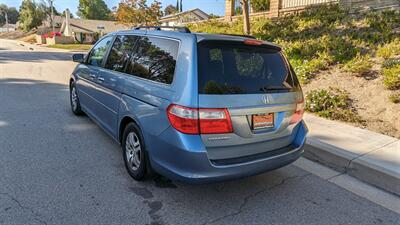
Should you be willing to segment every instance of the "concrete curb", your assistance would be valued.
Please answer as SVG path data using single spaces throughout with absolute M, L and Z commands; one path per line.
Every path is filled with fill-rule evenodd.
M 394 194 L 400 197 L 400 140 L 398 139 L 341 123 L 328 120 L 307 114 L 304 119 L 309 127 L 310 131 L 305 150 L 305 157 L 309 159 L 320 163 L 344 174 L 347 174 L 375 186 Z
M 88 53 L 88 51 L 84 50 L 78 50 L 70 49 L 72 50 L 67 49 L 53 48 L 49 47 L 46 45 L 34 44 L 23 41 L 17 40 L 11 40 L 14 41 L 18 44 L 23 47 L 25 47 L 31 50 L 41 50 L 53 52 L 59 52 L 76 53 Z

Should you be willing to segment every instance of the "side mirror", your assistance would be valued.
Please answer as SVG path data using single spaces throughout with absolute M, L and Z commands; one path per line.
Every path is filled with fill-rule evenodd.
M 72 58 L 74 62 L 80 63 L 84 62 L 84 58 L 85 56 L 86 55 L 82 54 L 78 53 L 80 54 L 73 54 Z

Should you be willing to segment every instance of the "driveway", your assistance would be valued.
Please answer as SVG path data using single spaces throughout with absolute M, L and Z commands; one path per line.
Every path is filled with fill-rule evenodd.
M 294 165 L 290 165 L 275 171 L 244 179 L 221 183 L 195 186 L 169 181 L 163 178 L 141 182 L 136 182 L 129 177 L 125 170 L 119 146 L 87 117 L 76 117 L 70 111 L 68 92 L 68 80 L 75 64 L 70 61 L 71 53 L 39 48 L 29 48 L 10 41 L 0 40 L 0 224 L 9 225 L 30 224 L 149 224 L 153 225 L 180 224 L 300 224 L 308 225 L 317 224 L 334 224 L 400 224 L 400 215 L 361 197 Z

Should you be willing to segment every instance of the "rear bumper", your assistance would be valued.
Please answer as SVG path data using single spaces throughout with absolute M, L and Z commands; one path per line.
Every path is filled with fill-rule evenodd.
M 188 183 L 204 183 L 235 179 L 255 175 L 282 167 L 295 161 L 302 155 L 306 137 L 307 129 L 303 121 L 296 126 L 298 126 L 293 143 L 289 146 L 264 153 L 243 157 L 231 159 L 210 161 L 208 157 L 200 136 L 182 134 L 170 128 L 165 131 L 159 136 L 149 140 L 158 140 L 148 143 L 151 164 L 154 170 L 170 179 L 182 181 Z

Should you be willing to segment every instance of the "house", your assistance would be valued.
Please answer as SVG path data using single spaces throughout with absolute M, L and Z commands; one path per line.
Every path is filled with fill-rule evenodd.
M 0 33 L 7 32 L 15 31 L 16 29 L 16 24 L 6 24 L 0 27 Z
M 74 19 L 70 18 L 70 13 L 67 8 L 66 13 L 59 31 L 65 36 L 68 37 L 73 37 L 75 41 L 82 43 L 92 43 L 96 41 L 98 37 L 111 32 L 128 29 L 128 27 L 124 25 L 116 23 L 115 21 L 92 20 L 80 19 Z
M 165 16 L 161 18 L 160 19 L 160 23 L 161 22 L 163 26 L 172 26 L 181 25 L 185 23 L 195 22 L 203 20 L 207 20 L 211 18 L 212 17 L 198 8 L 190 10 L 174 14 Z

